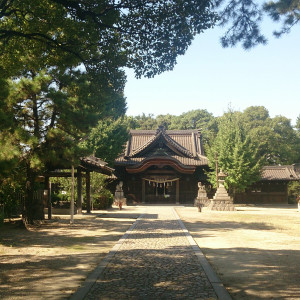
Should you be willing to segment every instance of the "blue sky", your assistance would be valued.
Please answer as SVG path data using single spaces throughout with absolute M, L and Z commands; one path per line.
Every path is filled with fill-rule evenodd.
M 151 114 L 158 115 L 167 113 L 177 115 L 195 109 L 206 109 L 214 115 L 219 116 L 230 107 L 241 111 L 252 105 L 262 105 L 268 109 L 271 117 L 282 115 L 292 120 L 292 124 L 295 124 L 296 119 L 300 114 L 300 26 L 294 27 L 290 33 L 278 39 L 271 36 L 271 31 L 281 26 L 270 22 L 265 22 L 263 29 L 269 39 L 267 46 L 259 46 L 248 51 L 243 50 L 241 46 L 223 49 L 218 41 L 223 29 L 218 28 L 207 31 L 197 36 L 184 56 L 179 57 L 178 62 L 173 71 L 166 72 L 151 79 L 135 79 L 132 70 L 126 70 L 128 81 L 125 88 L 125 96 L 127 100 L 127 115 Z

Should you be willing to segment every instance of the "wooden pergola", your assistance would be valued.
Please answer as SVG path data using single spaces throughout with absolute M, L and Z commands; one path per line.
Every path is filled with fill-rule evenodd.
M 73 176 L 71 171 L 63 171 L 67 169 L 63 169 L 59 169 L 47 172 L 45 175 L 44 173 L 46 190 L 48 190 L 48 199 L 47 203 L 48 211 L 48 219 L 52 219 L 52 211 L 51 196 L 51 190 L 50 177 L 70 177 L 74 176 L 77 180 L 77 197 L 76 201 L 77 211 L 78 214 L 82 214 L 82 179 L 85 175 L 86 183 L 87 213 L 91 213 L 91 194 L 90 173 L 95 172 L 107 175 L 112 177 L 114 169 L 107 166 L 107 163 L 100 159 L 94 156 L 85 157 L 80 159 L 80 164 L 76 168 Z

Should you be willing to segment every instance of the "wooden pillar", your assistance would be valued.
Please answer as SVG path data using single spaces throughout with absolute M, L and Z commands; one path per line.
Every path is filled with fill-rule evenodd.
M 146 180 L 142 179 L 142 203 L 145 203 L 145 181 Z
M 70 223 L 73 224 L 74 220 L 74 180 L 75 182 L 74 177 L 74 167 L 72 164 L 72 172 L 71 170 L 72 178 L 71 193 L 71 197 L 70 214 Z
M 87 209 L 87 213 L 90 213 L 91 211 L 91 195 L 90 178 L 90 171 L 86 171 L 86 193 Z
M 52 210 L 51 193 L 51 186 L 50 179 L 47 175 L 47 177 L 45 177 L 45 190 L 47 191 L 46 193 L 47 201 L 48 215 L 48 219 L 51 220 L 52 218 Z
M 179 191 L 180 193 L 179 184 L 179 178 L 176 182 L 176 204 L 177 204 L 181 203 L 179 201 Z
M 77 208 L 77 212 L 78 214 L 82 214 L 82 173 L 80 168 L 78 168 L 77 171 L 77 203 L 76 201 Z

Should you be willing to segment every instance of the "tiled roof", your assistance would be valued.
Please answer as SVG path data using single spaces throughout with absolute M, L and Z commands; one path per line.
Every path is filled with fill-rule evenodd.
M 162 126 L 156 130 L 130 130 L 130 137 L 125 150 L 125 153 L 115 160 L 116 165 L 125 165 L 127 166 L 141 163 L 143 160 L 152 156 L 158 156 L 158 152 L 152 151 L 150 150 L 161 141 L 168 148 L 167 155 L 177 160 L 182 164 L 190 166 L 199 166 L 208 164 L 208 160 L 204 155 L 201 142 L 201 133 L 197 130 L 165 130 Z
M 94 156 L 90 156 L 88 157 L 84 157 L 80 159 L 80 165 L 83 167 L 97 172 L 108 175 L 112 175 L 114 169 L 107 166 L 107 163 L 102 160 L 101 159 Z
M 300 180 L 300 173 L 298 173 L 296 167 L 295 169 L 295 165 L 284 165 L 280 166 L 266 166 L 262 168 L 261 179 L 261 180 L 266 181 L 280 180 L 287 181 Z

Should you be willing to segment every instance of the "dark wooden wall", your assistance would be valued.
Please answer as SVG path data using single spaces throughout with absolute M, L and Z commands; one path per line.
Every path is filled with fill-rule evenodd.
M 280 204 L 278 203 L 284 204 L 288 204 L 288 194 L 287 183 L 289 182 L 283 181 L 269 181 L 267 182 L 260 182 L 255 184 L 250 188 L 246 192 L 237 194 L 234 198 L 234 203 L 241 204 L 243 203 L 248 204 Z

